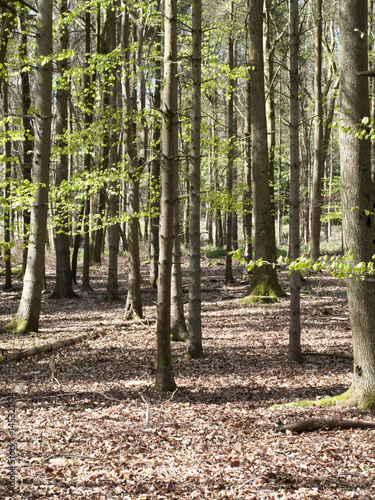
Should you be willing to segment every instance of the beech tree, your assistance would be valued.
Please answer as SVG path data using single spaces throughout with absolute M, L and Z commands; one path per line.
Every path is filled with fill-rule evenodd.
M 59 49 L 63 57 L 56 62 L 57 66 L 58 88 L 56 94 L 56 123 L 55 127 L 56 139 L 56 145 L 59 150 L 59 161 L 56 168 L 56 176 L 55 185 L 59 186 L 68 180 L 68 155 L 66 149 L 67 145 L 65 140 L 68 124 L 68 90 L 67 73 L 68 59 L 64 55 L 68 48 L 68 31 L 64 17 L 67 12 L 67 0 L 60 0 L 58 7 L 60 16 L 59 25 Z M 55 251 L 56 249 L 56 276 L 55 289 L 51 296 L 52 298 L 73 297 L 75 296 L 72 286 L 72 276 L 70 264 L 70 254 L 68 228 L 68 215 L 64 207 L 60 205 L 58 199 L 56 208 L 58 219 L 58 224 L 56 228 Z
M 162 391 L 170 391 L 175 389 L 176 385 L 174 380 L 171 356 L 170 334 L 171 286 L 171 271 L 173 244 L 173 229 L 174 205 L 176 201 L 175 184 L 176 161 L 178 140 L 177 105 L 177 82 L 176 78 L 177 68 L 177 0 L 165 0 L 164 5 L 165 22 L 164 29 L 164 62 L 162 104 L 162 125 L 161 174 L 160 223 L 159 240 L 160 244 L 159 257 L 159 269 L 157 293 L 157 318 L 156 327 L 157 343 L 155 388 Z
M 311 248 L 311 258 L 316 261 L 319 257 L 319 252 L 321 225 L 322 201 L 323 153 L 322 155 L 323 139 L 323 108 L 322 85 L 322 0 L 315 0 L 314 4 L 315 44 L 315 59 L 314 82 L 315 97 L 314 124 L 314 159 L 313 182 L 313 190 L 311 204 L 311 238 L 310 242 Z
M 299 82 L 298 78 L 299 72 L 299 13 L 298 0 L 290 0 L 290 17 L 289 21 L 290 51 L 290 65 L 289 69 L 290 73 L 290 204 L 289 213 L 290 221 L 289 230 L 290 256 L 291 260 L 299 259 L 300 251 L 300 216 L 299 177 L 300 171 L 299 144 Z M 288 357 L 289 361 L 302 362 L 301 343 L 300 297 L 300 281 L 301 283 L 300 271 L 292 271 L 290 278 L 290 311 L 289 342 Z
M 374 223 L 375 195 L 375 187 L 371 177 L 370 141 L 358 138 L 354 132 L 365 116 L 369 118 L 368 76 L 359 74 L 368 70 L 367 22 L 368 8 L 367 0 L 352 2 L 340 0 L 340 28 L 339 51 L 340 75 L 340 127 L 341 188 L 343 221 L 343 236 L 345 253 L 352 249 L 354 262 L 369 262 L 375 252 Z M 354 361 L 353 368 L 353 380 L 349 389 L 340 399 L 343 404 L 355 405 L 361 408 L 375 408 L 375 317 L 374 313 L 375 293 L 375 279 L 365 276 L 363 280 L 347 279 L 348 300 L 352 333 Z
M 284 294 L 279 284 L 275 268 L 272 264 L 276 262 L 276 248 L 274 224 L 272 214 L 267 142 L 267 130 L 265 104 L 264 77 L 263 46 L 263 0 L 248 0 L 249 30 L 247 50 L 248 50 L 247 60 L 250 68 L 250 95 L 252 138 L 253 192 L 254 204 L 255 239 L 255 260 L 262 259 L 263 265 L 255 267 L 253 278 L 247 296 L 249 301 L 273 301 Z
M 20 303 L 16 314 L 12 321 L 6 325 L 6 329 L 20 333 L 38 331 L 41 305 L 41 300 L 44 281 L 44 270 L 45 248 L 47 233 L 47 222 L 51 136 L 52 67 L 52 16 L 53 4 L 52 0 L 39 0 L 37 18 L 37 39 L 36 44 L 37 50 L 35 112 L 34 118 L 35 124 L 35 145 L 32 172 L 32 180 L 37 186 L 34 200 L 31 206 L 30 227 L 30 236 L 26 269 L 24 279 L 24 285 Z
M 201 73 L 202 34 L 201 17 L 202 4 L 201 0 L 193 0 L 192 5 L 192 101 L 191 124 L 191 151 L 190 174 L 190 204 L 189 239 L 190 243 L 189 252 L 189 305 L 188 328 L 188 340 L 187 355 L 192 358 L 198 358 L 203 355 L 202 340 L 201 311 L 201 301 L 200 230 L 200 184 L 201 178 L 200 174 L 201 166 Z

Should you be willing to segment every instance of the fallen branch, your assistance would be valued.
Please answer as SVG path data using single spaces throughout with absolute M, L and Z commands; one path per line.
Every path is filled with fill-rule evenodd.
M 83 334 L 76 337 L 71 337 L 59 340 L 52 343 L 45 344 L 24 350 L 20 350 L 15 352 L 8 352 L 1 348 L 0 363 L 1 364 L 11 361 L 18 361 L 18 360 L 37 355 L 43 354 L 47 352 L 53 351 L 62 347 L 65 347 L 76 344 L 85 340 L 94 339 L 107 333 L 103 330 L 96 330 L 96 331 Z
M 276 432 L 282 432 L 284 433 L 288 431 L 298 433 L 308 431 L 312 431 L 322 429 L 333 429 L 340 428 L 344 429 L 355 428 L 375 428 L 375 422 L 369 422 L 354 420 L 330 419 L 311 419 L 302 421 L 288 424 L 284 424 L 279 422 L 275 427 Z

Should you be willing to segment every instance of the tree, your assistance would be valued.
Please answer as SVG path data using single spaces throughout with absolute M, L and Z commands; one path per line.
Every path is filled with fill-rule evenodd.
M 290 0 L 290 19 L 289 23 L 290 27 L 290 104 L 290 200 L 289 217 L 290 221 L 289 228 L 290 257 L 292 261 L 298 259 L 300 252 L 300 221 L 299 172 L 300 168 L 299 147 L 299 82 L 298 77 L 299 69 L 298 65 L 299 61 L 299 13 L 298 0 Z M 300 293 L 300 271 L 292 271 L 290 278 L 290 311 L 289 342 L 288 357 L 289 361 L 301 362 L 302 358 L 301 349 Z
M 158 287 L 157 294 L 157 318 L 156 327 L 157 343 L 155 388 L 162 391 L 174 390 L 176 386 L 174 380 L 171 356 L 170 334 L 171 282 L 171 269 L 173 242 L 173 227 L 174 205 L 176 201 L 175 186 L 175 175 L 178 137 L 177 108 L 177 82 L 176 78 L 177 68 L 177 0 L 165 0 L 164 7 L 165 22 L 164 41 L 164 61 L 162 105 L 162 144 L 160 218 L 159 242 L 160 242 Z
M 248 50 L 247 59 L 250 69 L 250 95 L 252 138 L 253 188 L 254 204 L 255 240 L 255 260 L 262 259 L 263 265 L 255 267 L 252 281 L 247 294 L 247 301 L 273 301 L 284 294 L 279 284 L 274 264 L 276 260 L 276 249 L 274 225 L 271 207 L 270 184 L 268 164 L 267 131 L 265 104 L 264 79 L 263 44 L 263 23 L 259 21 L 263 20 L 263 0 L 248 0 L 249 32 L 247 50 Z
M 311 208 L 311 238 L 310 242 L 311 248 L 311 258 L 316 261 L 319 257 L 319 252 L 321 225 L 322 199 L 323 155 L 322 156 L 323 138 L 323 113 L 322 86 L 322 0 L 315 0 L 314 5 L 315 41 L 315 64 L 314 79 L 315 101 L 315 105 L 314 146 L 314 159 L 313 188 Z
M 84 118 L 85 128 L 88 132 L 93 122 L 93 104 L 92 81 L 90 70 L 91 46 L 91 14 L 88 9 L 85 13 L 85 66 L 86 70 L 84 74 Z M 92 290 L 90 283 L 90 248 L 89 219 L 91 210 L 90 207 L 90 198 L 87 192 L 84 202 L 83 245 L 83 262 L 82 285 L 82 291 L 88 291 Z M 84 156 L 84 165 L 86 173 L 90 173 L 92 162 L 91 144 L 87 144 Z
M 356 138 L 355 129 L 364 117 L 369 117 L 369 98 L 367 77 L 358 74 L 368 69 L 367 22 L 368 9 L 367 0 L 359 0 L 355 2 L 340 0 L 340 28 L 339 51 L 340 77 L 340 123 L 341 127 L 340 140 L 342 213 L 343 213 L 343 237 L 345 253 L 352 249 L 354 262 L 369 262 L 375 252 L 374 231 L 375 187 L 371 178 L 370 141 Z M 348 299 L 353 343 L 354 362 L 353 369 L 353 380 L 349 389 L 341 398 L 342 404 L 355 405 L 361 408 L 375 408 L 375 317 L 374 313 L 375 293 L 375 280 L 364 277 L 363 281 L 347 278 Z
M 234 155 L 234 143 L 235 139 L 234 134 L 234 92 L 235 80 L 232 75 L 234 67 L 234 25 L 234 1 L 232 0 L 231 3 L 231 27 L 229 35 L 228 51 L 229 61 L 229 69 L 230 73 L 229 82 L 229 94 L 230 94 L 228 102 L 228 139 L 229 143 L 227 172 L 226 181 L 226 186 L 228 198 L 233 194 Z M 234 282 L 232 267 L 232 259 L 233 221 L 233 209 L 229 205 L 227 214 L 226 235 L 226 255 L 225 278 L 225 283 L 230 283 Z
M 60 16 L 59 31 L 59 49 L 63 57 L 56 62 L 57 66 L 58 88 L 56 94 L 56 123 L 55 127 L 56 139 L 56 145 L 59 151 L 59 162 L 56 169 L 56 176 L 55 185 L 59 186 L 68 180 L 68 155 L 66 149 L 67 146 L 65 136 L 68 124 L 68 90 L 67 71 L 68 62 L 67 58 L 64 54 L 68 48 L 68 31 L 64 17 L 67 12 L 67 0 L 60 0 L 58 7 Z M 57 200 L 57 208 L 56 208 L 58 223 L 56 230 L 55 248 L 56 252 L 56 276 L 55 289 L 51 296 L 53 298 L 64 298 L 76 296 L 72 287 L 72 276 L 70 264 L 70 254 L 68 228 L 68 216 L 62 200 Z
M 119 223 L 115 221 L 118 216 L 119 206 L 119 192 L 117 179 L 109 182 L 109 191 L 108 214 L 110 224 L 108 228 L 108 240 L 109 254 L 108 275 L 106 299 L 108 303 L 114 300 L 119 300 L 118 279 L 119 226 Z M 117 61 L 111 58 L 111 66 L 106 75 L 108 79 L 105 83 L 105 89 L 109 94 L 109 110 L 110 114 L 109 119 L 109 158 L 108 165 L 110 177 L 116 173 L 118 168 L 117 147 L 117 120 L 116 116 L 117 110 Z M 116 11 L 115 5 L 111 5 L 107 10 L 108 32 L 108 44 L 109 52 L 112 58 L 116 48 Z
M 134 113 L 131 86 L 130 38 L 130 21 L 128 7 L 123 0 L 122 29 L 122 47 L 123 69 L 124 73 L 123 78 L 123 94 L 126 112 L 124 132 L 125 132 L 125 147 L 129 164 L 129 193 L 128 197 L 129 205 L 129 231 L 128 236 L 129 262 L 128 289 L 127 300 L 125 310 L 125 316 L 129 318 L 133 316 L 143 317 L 140 287 L 141 278 L 140 273 L 139 240 L 139 213 L 140 209 L 139 192 L 139 186 L 141 169 L 143 168 L 137 156 L 136 142 L 134 134 Z M 142 47 L 142 41 L 139 40 L 138 52 Z
M 39 0 L 38 4 L 37 23 L 38 30 L 37 37 L 37 48 L 35 114 L 35 146 L 32 170 L 32 180 L 37 186 L 34 200 L 31 207 L 30 228 L 30 237 L 26 270 L 24 278 L 24 285 L 20 303 L 14 319 L 6 326 L 6 330 L 12 330 L 22 333 L 33 331 L 38 332 L 44 273 L 45 246 L 47 234 L 47 222 L 51 136 L 52 67 L 52 0 Z
M 189 239 L 190 243 L 189 252 L 189 302 L 187 355 L 192 358 L 198 358 L 203 355 L 201 317 L 201 278 L 200 255 L 200 198 L 201 142 L 201 51 L 202 37 L 201 16 L 202 4 L 201 0 L 193 0 L 192 5 L 192 89 L 191 138 L 190 186 L 190 204 Z

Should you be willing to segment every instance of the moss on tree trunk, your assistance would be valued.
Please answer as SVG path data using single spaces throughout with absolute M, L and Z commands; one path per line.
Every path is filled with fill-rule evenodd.
M 271 265 L 264 265 L 255 268 L 253 278 L 250 287 L 245 296 L 241 301 L 241 303 L 273 303 L 278 301 L 278 298 L 286 296 L 286 294 L 281 287 L 278 281 L 276 271 Z

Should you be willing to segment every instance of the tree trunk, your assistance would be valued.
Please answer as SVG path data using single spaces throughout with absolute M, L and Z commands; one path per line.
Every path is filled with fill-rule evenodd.
M 91 16 L 89 11 L 87 11 L 85 17 L 85 48 L 86 52 L 85 56 L 86 60 L 86 71 L 84 75 L 84 86 L 85 92 L 84 96 L 85 104 L 85 128 L 89 129 L 92 124 L 93 118 L 93 102 L 90 68 L 91 44 Z M 90 198 L 87 191 L 85 202 L 83 229 L 83 262 L 82 285 L 82 291 L 88 291 L 92 290 L 90 283 L 90 236 L 89 232 L 90 228 L 89 222 L 90 214 Z M 84 156 L 84 167 L 88 174 L 91 170 L 91 152 L 87 151 Z
M 141 170 L 142 166 L 137 156 L 137 150 L 135 144 L 135 123 L 132 117 L 134 109 L 133 108 L 134 97 L 131 91 L 131 85 L 130 43 L 129 39 L 130 35 L 129 14 L 126 2 L 123 1 L 122 32 L 123 82 L 123 94 L 125 101 L 126 115 L 126 122 L 124 127 L 125 135 L 125 147 L 129 161 L 129 189 L 128 202 L 129 206 L 128 213 L 129 218 L 128 225 L 128 263 L 129 267 L 127 300 L 125 308 L 125 317 L 130 318 L 134 316 L 143 317 L 140 284 L 141 282 L 139 248 L 140 241 L 139 230 L 139 186 Z
M 117 218 L 119 214 L 119 201 L 118 180 L 109 181 L 109 200 L 108 215 L 110 222 L 108 230 L 108 238 L 109 256 L 106 301 L 110 303 L 115 300 L 120 300 L 118 285 L 118 264 L 119 242 L 119 222 L 111 222 Z M 117 67 L 113 63 L 107 75 L 108 79 L 105 90 L 109 92 L 109 160 L 108 164 L 109 172 L 115 172 L 117 169 L 117 144 L 118 136 L 117 132 L 118 124 L 116 119 L 117 111 Z M 107 9 L 108 29 L 108 46 L 110 55 L 116 50 L 116 13 L 115 6 Z
M 368 78 L 357 74 L 362 71 L 366 71 L 368 67 L 367 38 L 367 17 L 368 11 L 367 0 L 359 0 L 354 3 L 340 0 L 340 42 L 339 47 L 340 75 L 340 125 L 340 149 L 342 180 L 341 188 L 343 221 L 344 252 L 353 251 L 354 263 L 370 261 L 375 249 L 374 238 L 375 187 L 371 180 L 370 141 L 356 138 L 353 133 L 346 133 L 344 129 L 354 130 L 363 117 L 369 117 Z M 366 277 L 358 282 L 353 278 L 347 279 L 349 309 L 352 332 L 354 361 L 353 381 L 348 391 L 340 401 L 344 404 L 354 405 L 366 409 L 375 408 L 375 317 L 374 313 L 375 293 L 375 281 Z
M 233 192 L 233 180 L 234 158 L 234 135 L 233 131 L 234 105 L 234 92 L 235 80 L 231 76 L 229 79 L 229 90 L 230 96 L 228 102 L 228 138 L 229 142 L 228 149 L 228 159 L 227 168 L 226 187 L 228 199 L 231 200 Z M 233 220 L 233 215 L 232 202 L 230 201 L 228 207 L 227 208 L 226 241 L 226 255 L 225 278 L 225 283 L 230 283 L 234 282 L 232 267 L 232 256 Z M 229 68 L 232 72 L 234 68 L 234 37 L 233 33 L 234 9 L 234 3 L 232 0 L 231 5 L 231 31 L 229 35 L 229 45 L 228 49 L 229 57 Z
M 56 231 L 55 249 L 56 253 L 56 279 L 54 292 L 52 293 L 51 298 L 70 298 L 76 296 L 72 287 L 72 276 L 70 264 L 70 254 L 68 230 L 68 216 L 64 204 L 64 200 L 57 200 L 56 213 L 58 220 Z M 67 145 L 64 136 L 67 130 L 68 122 L 67 118 L 68 108 L 68 92 L 65 81 L 68 65 L 68 59 L 56 60 L 57 70 L 57 76 L 60 80 L 58 88 L 56 92 L 56 123 L 55 127 L 56 139 L 56 144 L 60 151 L 60 160 L 56 168 L 56 178 L 55 183 L 58 188 L 64 182 L 68 180 L 68 156 L 64 149 Z M 65 24 L 61 24 L 59 34 L 59 50 L 64 53 L 68 48 L 68 32 Z M 60 0 L 58 7 L 61 19 L 66 15 L 67 9 L 67 0 Z
M 245 156 L 244 179 L 243 210 L 244 251 L 245 267 L 245 276 L 247 276 L 248 272 L 247 270 L 253 255 L 252 226 L 252 171 L 251 148 L 251 91 L 249 70 L 247 70 L 248 79 L 246 83 L 245 125 Z M 246 44 L 249 44 L 249 26 L 246 29 Z M 249 69 L 248 60 L 246 64 Z M 248 50 L 246 52 L 248 56 Z
M 182 268 L 181 265 L 181 232 L 180 215 L 179 188 L 179 176 L 175 175 L 176 191 L 176 200 L 174 206 L 174 232 L 173 245 L 172 266 L 171 289 L 171 339 L 174 341 L 187 341 L 187 330 L 184 313 L 183 298 Z M 178 165 L 177 163 L 176 168 L 178 175 Z
M 189 204 L 190 208 L 189 237 L 190 242 L 189 253 L 189 303 L 188 326 L 188 339 L 187 354 L 189 358 L 199 358 L 203 356 L 201 315 L 201 269 L 200 258 L 201 254 L 200 247 L 200 186 L 201 152 L 200 148 L 201 136 L 201 60 L 202 28 L 201 24 L 202 0 L 193 0 L 192 5 L 192 90 L 191 134 L 190 189 Z
M 11 172 L 11 142 L 8 135 L 10 130 L 9 123 L 7 120 L 4 124 L 5 132 L 7 138 L 4 149 L 5 156 L 4 160 L 5 174 L 5 179 L 4 198 L 7 205 L 4 215 L 4 250 L 5 272 L 5 281 L 3 289 L 7 290 L 11 289 L 12 285 L 11 260 L 11 213 L 10 194 Z M 2 82 L 3 92 L 3 107 L 4 117 L 7 117 L 9 112 L 8 91 L 8 86 L 9 84 L 6 76 Z
M 278 282 L 276 271 L 273 265 L 276 261 L 276 249 L 274 223 L 272 213 L 269 180 L 267 141 L 267 130 L 265 106 L 263 53 L 263 0 L 248 0 L 249 14 L 248 60 L 251 67 L 250 72 L 250 78 L 252 134 L 252 148 L 254 200 L 255 240 L 255 260 L 263 259 L 263 266 L 255 267 L 252 282 L 246 295 L 249 302 L 274 302 L 279 297 L 285 295 Z
M 155 157 L 151 164 L 150 173 L 151 212 L 150 223 L 150 282 L 152 287 L 156 288 L 157 284 L 158 274 L 159 246 L 159 222 L 160 200 L 159 196 L 160 184 L 160 124 L 159 117 L 156 117 L 153 131 L 153 141 L 157 149 L 155 153 Z M 161 104 L 161 79 L 162 75 L 161 68 L 161 61 L 157 60 L 155 70 L 154 108 L 158 110 Z M 157 40 L 161 43 L 156 46 L 159 55 L 160 49 L 162 42 L 160 35 Z M 157 3 L 157 9 L 160 13 L 160 0 Z
M 171 270 L 173 239 L 173 206 L 176 201 L 175 188 L 175 179 L 176 161 L 178 140 L 177 103 L 177 0 L 165 0 L 164 60 L 164 64 L 162 108 L 162 161 L 161 184 L 160 243 L 159 268 L 157 303 L 157 319 L 156 326 L 157 344 L 155 389 L 163 391 L 170 391 L 175 389 L 176 385 L 174 379 L 171 355 L 170 334 L 171 284 Z
M 315 46 L 315 66 L 314 79 L 315 103 L 314 150 L 313 191 L 311 209 L 311 258 L 316 261 L 319 257 L 320 235 L 321 229 L 322 195 L 322 188 L 323 166 L 322 158 L 323 136 L 323 120 L 322 97 L 322 91 L 321 87 L 322 83 L 322 0 L 314 0 Z
M 290 193 L 289 228 L 290 260 L 295 261 L 300 255 L 300 218 L 299 207 L 300 203 L 299 188 L 300 167 L 299 148 L 299 68 L 298 64 L 299 60 L 299 23 L 298 0 L 290 0 L 290 116 Z M 300 299 L 300 271 L 293 271 L 290 277 L 290 313 L 289 336 L 288 361 L 302 362 L 301 343 Z
M 23 161 L 22 168 L 23 176 L 24 180 L 31 182 L 31 174 L 33 158 L 34 143 L 33 139 L 34 135 L 34 130 L 30 114 L 29 113 L 31 106 L 30 79 L 28 71 L 23 71 L 21 67 L 21 81 L 23 126 L 25 133 L 25 139 L 22 146 L 22 157 Z M 23 212 L 23 219 L 24 231 L 23 244 L 24 244 L 22 260 L 22 275 L 24 275 L 26 267 L 28 248 L 28 244 L 30 220 L 30 209 L 26 208 Z M 21 44 L 19 48 L 19 52 L 21 60 L 28 61 L 28 52 L 27 48 L 28 44 L 28 37 L 26 33 L 25 18 L 25 14 L 24 9 L 21 9 L 19 18 L 21 35 Z
M 27 263 L 21 300 L 15 318 L 6 326 L 7 330 L 12 330 L 21 333 L 38 331 L 44 276 L 45 245 L 47 234 L 47 222 L 51 136 L 52 67 L 52 62 L 50 58 L 52 51 L 52 12 L 53 4 L 52 0 L 39 0 L 36 24 L 38 28 L 38 34 L 36 38 L 38 62 L 46 58 L 48 62 L 37 63 L 36 80 L 35 117 L 35 145 L 32 178 L 37 187 L 34 200 L 31 209 L 31 217 L 30 238 Z

